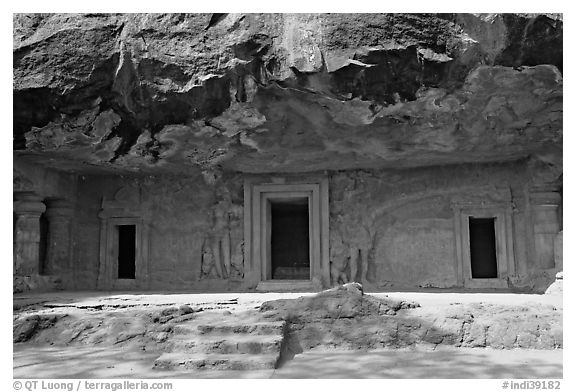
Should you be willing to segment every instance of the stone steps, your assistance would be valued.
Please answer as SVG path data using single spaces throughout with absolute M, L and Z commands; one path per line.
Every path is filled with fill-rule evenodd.
M 169 353 L 165 353 L 155 360 L 154 369 L 171 369 L 179 367 L 192 370 L 244 370 L 267 369 L 274 369 L 278 360 L 279 353 L 265 354 L 256 355 L 252 354 L 226 354 L 204 353 L 194 353 L 173 352 Z
M 216 334 L 220 335 L 233 334 L 244 334 L 267 335 L 282 335 L 284 322 L 256 322 L 247 324 L 229 323 L 231 324 L 224 323 L 216 325 L 211 324 L 209 325 L 198 325 L 196 328 L 199 334 Z M 173 331 L 178 334 L 180 331 L 176 326 Z M 182 325 L 184 332 L 188 326 Z
M 175 336 L 171 339 L 171 351 L 176 352 L 194 353 L 198 352 L 228 354 L 238 353 L 243 354 L 260 354 L 279 353 L 283 339 L 282 335 L 245 335 L 241 334 L 231 335 L 209 335 L 202 335 L 193 337 Z
M 284 337 L 285 321 L 254 321 L 254 319 L 240 319 L 236 317 L 225 317 L 213 323 L 189 321 L 172 326 L 173 334 L 170 338 L 166 347 L 168 351 L 157 358 L 154 364 L 154 369 L 167 369 L 182 368 L 194 371 L 219 370 L 253 370 L 274 369 L 278 362 Z

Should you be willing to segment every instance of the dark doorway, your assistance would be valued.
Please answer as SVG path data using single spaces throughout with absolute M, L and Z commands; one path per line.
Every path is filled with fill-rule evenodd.
M 308 198 L 300 198 L 287 201 L 271 201 L 271 251 L 272 279 L 285 279 L 306 280 L 310 280 L 309 225 Z
M 40 236 L 39 245 L 39 274 L 44 275 L 48 273 L 47 268 L 47 263 L 48 237 L 49 233 L 48 232 L 48 220 L 45 214 L 46 213 L 42 213 L 39 220 L 39 232 Z
M 118 235 L 118 279 L 135 279 L 135 274 L 136 230 L 136 225 L 117 225 Z
M 497 265 L 496 252 L 495 229 L 495 218 L 477 218 L 469 217 L 470 246 L 472 279 L 497 278 Z

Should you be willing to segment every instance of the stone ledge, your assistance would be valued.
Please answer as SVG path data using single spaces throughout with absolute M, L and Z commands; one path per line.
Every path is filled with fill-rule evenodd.
M 317 292 L 323 290 L 318 284 L 313 281 L 309 280 L 268 280 L 266 281 L 262 281 L 256 286 L 256 291 L 265 292 Z

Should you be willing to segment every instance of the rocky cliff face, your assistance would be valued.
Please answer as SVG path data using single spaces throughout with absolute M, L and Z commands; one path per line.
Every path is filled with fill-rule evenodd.
M 562 135 L 562 19 L 560 15 L 382 14 L 105 14 L 63 15 L 14 15 L 14 153 L 56 168 L 76 171 L 99 170 L 126 172 L 185 172 L 221 169 L 248 172 L 303 172 L 328 169 L 379 168 L 511 160 L 531 156 L 557 168 L 561 167 Z

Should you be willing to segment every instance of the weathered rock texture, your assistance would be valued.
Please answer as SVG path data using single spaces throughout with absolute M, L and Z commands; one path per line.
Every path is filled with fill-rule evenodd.
M 489 347 L 501 349 L 522 348 L 553 349 L 563 347 L 562 322 L 562 311 L 552 306 L 539 305 L 523 306 L 506 306 L 479 303 L 465 305 L 453 304 L 447 307 L 422 308 L 416 303 L 366 295 L 353 284 L 347 284 L 310 297 L 264 302 L 260 308 L 264 317 L 288 321 L 284 357 L 289 358 L 295 354 L 314 348 L 369 349 L 388 347 L 400 348 L 417 344 L 448 345 L 460 347 Z
M 313 170 L 411 166 L 515 159 L 534 154 L 546 155 L 560 149 L 562 133 L 562 17 L 557 15 L 301 14 L 159 14 L 104 15 L 19 14 L 14 16 L 14 146 L 18 153 L 42 154 L 55 158 L 49 165 L 80 171 L 79 164 L 132 171 L 175 170 L 188 172 L 193 169 L 220 168 L 249 172 L 304 172 Z
M 283 318 L 300 322 L 322 319 L 348 319 L 386 315 L 396 315 L 398 310 L 414 308 L 420 306 L 414 302 L 392 300 L 376 298 L 363 293 L 363 288 L 360 284 L 353 282 L 324 291 L 310 297 L 301 297 L 297 299 L 276 300 L 263 303 L 260 307 L 260 312 L 272 312 L 280 314 Z M 270 313 L 266 316 L 270 317 Z

